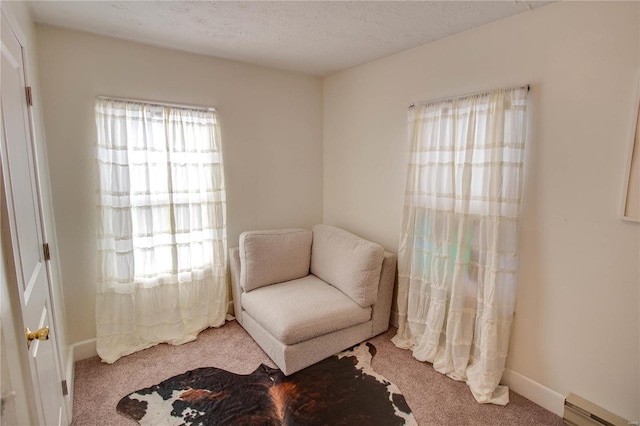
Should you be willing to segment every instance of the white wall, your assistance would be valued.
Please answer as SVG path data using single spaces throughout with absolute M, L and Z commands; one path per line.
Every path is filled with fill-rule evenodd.
M 196 55 L 46 26 L 38 26 L 37 31 L 44 110 L 54 203 L 63 271 L 65 300 L 68 307 L 69 341 L 76 342 L 95 337 L 95 195 L 93 149 L 95 138 L 93 104 L 97 95 L 156 100 L 216 107 L 220 118 L 227 187 L 227 214 L 229 247 L 237 246 L 241 231 L 274 227 L 309 227 L 322 221 L 322 80 L 221 59 Z
M 570 2 L 554 4 L 329 76 L 324 83 L 324 223 L 343 226 L 396 252 L 398 245 L 408 149 L 407 108 L 410 103 L 527 83 L 532 87 L 531 137 L 528 146 L 521 246 L 519 292 L 507 368 L 563 395 L 573 392 L 633 421 L 639 419 L 639 342 L 640 224 L 620 221 L 620 208 L 631 122 L 632 96 L 636 71 L 640 66 L 640 3 Z
M 325 78 L 323 107 L 322 80 L 214 58 L 210 58 L 49 27 L 37 27 L 38 48 L 50 170 L 69 324 L 69 342 L 95 337 L 94 300 L 95 273 L 93 157 L 94 130 L 92 106 L 96 94 L 216 106 L 221 118 L 228 193 L 229 246 L 236 244 L 240 231 L 265 227 L 308 226 L 321 221 L 346 228 L 383 244 L 388 250 L 397 250 L 405 178 L 407 105 L 414 102 L 525 83 L 532 84 L 531 140 L 529 145 L 522 232 L 520 284 L 508 368 L 562 394 L 574 392 L 632 420 L 638 420 L 639 374 L 640 226 L 618 219 L 631 116 L 633 78 L 640 65 L 640 3 L 557 3 Z

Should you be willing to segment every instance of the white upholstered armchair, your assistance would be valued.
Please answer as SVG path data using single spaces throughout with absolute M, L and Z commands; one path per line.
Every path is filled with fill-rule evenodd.
M 230 264 L 235 315 L 238 321 L 283 372 L 289 375 L 317 362 L 387 330 L 389 325 L 391 304 L 396 268 L 396 256 L 380 246 L 341 229 L 325 225 L 315 225 L 312 231 L 301 229 L 289 229 L 245 232 L 240 237 L 240 247 L 230 249 Z

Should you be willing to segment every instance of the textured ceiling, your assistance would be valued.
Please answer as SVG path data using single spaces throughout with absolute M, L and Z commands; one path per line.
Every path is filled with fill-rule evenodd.
M 310 1 L 288 2 L 254 1 L 32 1 L 31 8 L 36 22 L 80 30 L 139 42 L 308 74 L 323 75 L 345 69 L 541 6 L 550 2 L 510 0 L 506 1 Z

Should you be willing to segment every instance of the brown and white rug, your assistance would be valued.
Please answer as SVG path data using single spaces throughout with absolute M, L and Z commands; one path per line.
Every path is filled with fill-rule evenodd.
M 395 385 L 372 370 L 371 361 L 377 350 L 371 343 L 364 343 L 287 377 L 279 370 L 261 364 L 254 372 L 248 375 L 239 375 L 214 367 L 196 369 L 171 378 L 151 387 L 134 392 L 121 399 L 117 406 L 117 412 L 144 425 L 383 425 L 417 425 L 414 417 L 403 396 Z

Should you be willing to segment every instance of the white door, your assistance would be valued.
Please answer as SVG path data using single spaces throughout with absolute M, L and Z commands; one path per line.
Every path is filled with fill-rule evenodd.
M 33 340 L 28 347 L 25 336 L 22 359 L 28 361 L 37 412 L 35 416 L 40 424 L 49 425 L 67 424 L 58 358 L 59 354 L 53 327 L 46 259 L 44 251 L 42 211 L 40 207 L 36 169 L 36 163 L 27 102 L 25 94 L 25 81 L 23 65 L 23 49 L 7 20 L 2 13 L 1 38 L 1 83 L 0 87 L 2 128 L 2 143 L 1 147 L 3 183 L 5 191 L 10 235 L 3 235 L 2 239 L 10 237 L 13 262 L 9 261 L 15 269 L 15 282 L 8 285 L 18 285 L 19 308 L 22 313 L 23 327 L 34 331 L 49 327 L 49 340 Z M 3 225 L 3 232 L 8 228 Z

